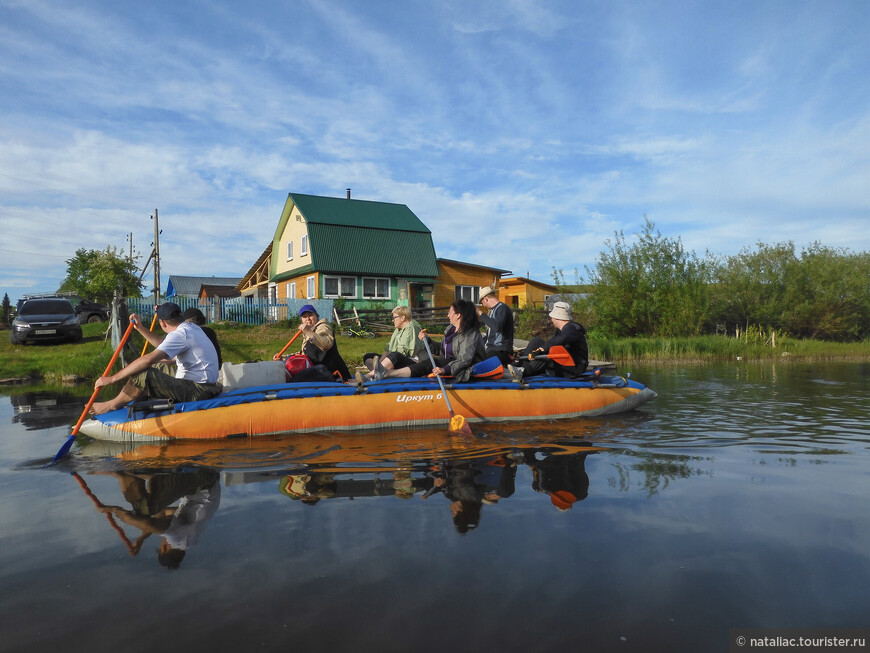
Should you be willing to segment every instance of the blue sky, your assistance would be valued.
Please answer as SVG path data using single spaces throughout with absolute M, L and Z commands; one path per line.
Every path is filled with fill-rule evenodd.
M 56 290 L 76 249 L 128 248 L 129 232 L 143 264 L 153 242 L 152 212 L 159 210 L 163 289 L 169 274 L 242 276 L 273 237 L 288 191 L 342 197 L 350 186 L 354 198 L 405 203 L 431 228 L 438 256 L 494 266 L 550 282 L 554 266 L 570 280 L 594 262 L 616 230 L 638 234 L 645 213 L 662 233 L 697 253 L 733 254 L 754 244 L 793 241 L 798 248 L 815 242 L 862 252 L 870 246 L 870 1 L 589 2 L 576 0 L 220 1 L 151 0 L 146 2 L 0 0 L 0 294 Z M 372 252 L 372 256 L 401 256 L 401 252 Z

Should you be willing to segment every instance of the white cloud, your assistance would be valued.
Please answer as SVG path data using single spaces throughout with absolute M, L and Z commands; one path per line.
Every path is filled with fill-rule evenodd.
M 666 11 L 636 5 L 511 2 L 363 5 L 342 0 L 239 8 L 229 3 L 199 6 L 195 21 L 184 7 L 162 0 L 134 6 L 86 2 L 67 7 L 37 1 L 4 3 L 4 23 L 0 28 L 0 82 L 4 89 L 0 158 L 0 225 L 9 234 L 0 251 L 0 279 L 12 294 L 59 285 L 67 258 L 79 247 L 124 246 L 130 231 L 139 250 L 149 251 L 153 209 L 160 209 L 165 274 L 244 274 L 272 236 L 288 191 L 340 196 L 351 186 L 355 197 L 407 204 L 432 229 L 439 256 L 494 265 L 549 282 L 553 266 L 572 273 L 594 261 L 615 229 L 637 232 L 646 212 L 666 236 L 681 236 L 687 248 L 735 253 L 741 246 L 792 239 L 867 250 L 870 244 L 866 223 L 870 202 L 870 125 L 867 29 L 870 17 L 852 2 L 832 10 L 806 5 L 752 6 L 739 13 L 720 6 L 669 5 Z

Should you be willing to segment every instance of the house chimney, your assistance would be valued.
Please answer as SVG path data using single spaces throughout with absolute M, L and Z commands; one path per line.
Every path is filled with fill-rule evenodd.
M 347 188 L 346 191 L 346 197 L 347 199 L 351 199 L 351 188 Z

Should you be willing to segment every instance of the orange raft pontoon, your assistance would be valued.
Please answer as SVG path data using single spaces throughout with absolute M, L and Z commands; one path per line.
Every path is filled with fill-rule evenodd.
M 140 402 L 86 421 L 80 432 L 100 441 L 141 442 L 180 439 L 215 439 L 299 432 L 349 431 L 441 425 L 446 418 L 445 400 L 435 379 L 421 378 L 372 381 L 359 386 L 336 383 L 287 383 L 244 388 L 225 392 L 209 400 L 182 403 Z M 615 376 L 591 376 L 582 378 L 532 377 L 520 384 L 508 380 L 478 381 L 448 385 L 446 389 L 454 411 L 473 423 L 483 423 L 602 416 L 630 411 L 656 397 L 656 392 L 633 380 Z

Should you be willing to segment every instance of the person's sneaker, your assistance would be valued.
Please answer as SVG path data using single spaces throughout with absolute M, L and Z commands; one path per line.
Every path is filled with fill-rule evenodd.
M 362 385 L 367 381 L 366 377 L 360 372 L 358 370 L 355 374 L 355 379 L 357 384 L 361 386 Z
M 514 381 L 521 383 L 523 379 L 523 374 L 524 370 L 522 367 L 516 366 L 509 364 L 507 367 L 510 374 Z
M 380 356 L 375 356 L 373 359 L 373 380 L 382 380 L 386 371 L 382 364 Z

